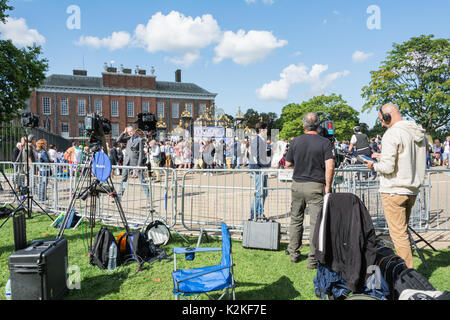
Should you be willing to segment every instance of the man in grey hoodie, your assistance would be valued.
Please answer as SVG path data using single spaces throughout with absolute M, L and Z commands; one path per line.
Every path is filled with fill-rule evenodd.
M 381 153 L 374 153 L 371 158 L 377 158 L 378 162 L 365 161 L 366 166 L 380 175 L 380 190 L 385 216 L 391 237 L 398 255 L 404 259 L 408 268 L 413 268 L 412 250 L 408 232 L 408 225 L 411 211 L 425 176 L 426 160 L 426 145 L 425 130 L 414 122 L 403 120 L 398 107 L 391 102 L 382 106 L 379 111 L 379 117 L 383 126 L 388 129 L 383 136 L 382 141 Z

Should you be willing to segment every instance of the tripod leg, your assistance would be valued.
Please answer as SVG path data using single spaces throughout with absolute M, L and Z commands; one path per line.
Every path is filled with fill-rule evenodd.
M 425 242 L 433 251 L 437 252 L 437 250 L 427 241 L 421 236 L 412 228 L 409 226 L 408 225 L 408 230 L 413 232 L 417 237 L 419 237 L 420 240 L 416 242 L 424 241 L 422 242 Z
M 410 240 L 410 241 L 414 247 L 420 258 L 423 264 L 427 270 L 429 270 L 428 265 L 427 265 L 424 257 L 421 251 L 418 247 L 416 242 L 413 238 L 411 234 L 408 229 L 408 233 Z

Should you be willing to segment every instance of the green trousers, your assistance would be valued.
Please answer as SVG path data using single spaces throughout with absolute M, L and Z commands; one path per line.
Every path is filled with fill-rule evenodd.
M 323 206 L 324 192 L 324 184 L 315 182 L 298 182 L 292 181 L 291 196 L 292 200 L 291 205 L 291 213 L 289 231 L 289 242 L 288 251 L 291 257 L 295 258 L 300 256 L 300 249 L 302 245 L 304 217 L 305 209 L 308 206 L 308 213 L 310 216 L 310 251 L 308 257 L 308 264 L 313 265 L 317 264 L 315 257 L 315 248 L 312 243 L 312 239 L 318 215 Z

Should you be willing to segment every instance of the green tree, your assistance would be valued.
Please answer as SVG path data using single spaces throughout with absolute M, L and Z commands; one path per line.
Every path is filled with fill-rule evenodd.
M 354 126 L 359 123 L 358 112 L 348 105 L 341 95 L 332 94 L 328 96 L 324 95 L 316 96 L 307 101 L 305 101 L 300 104 L 291 103 L 283 108 L 281 117 L 283 120 L 283 126 L 280 135 L 280 139 L 289 139 L 293 136 L 298 136 L 304 133 L 302 118 L 308 112 L 322 113 L 328 120 L 334 121 L 336 138 L 339 140 L 349 139 L 353 133 Z
M 434 35 L 422 35 L 400 44 L 393 43 L 393 48 L 382 63 L 378 70 L 371 72 L 371 79 L 369 85 L 362 88 L 362 97 L 367 100 L 363 107 L 363 112 L 377 108 L 390 101 L 398 105 L 403 115 L 411 118 L 424 127 L 426 131 L 432 134 L 450 125 L 450 71 L 449 67 L 450 57 L 450 46 L 449 39 L 433 39 Z
M 31 90 L 40 86 L 45 78 L 44 72 L 48 69 L 47 59 L 40 59 L 41 49 L 39 46 L 30 46 L 20 49 L 15 46 L 11 40 L 0 40 L 0 122 L 9 121 L 17 117 L 20 110 L 26 109 L 26 99 L 29 98 Z M 8 6 L 6 0 L 0 0 L 0 23 L 4 23 L 8 17 L 7 10 L 12 10 L 12 7 Z

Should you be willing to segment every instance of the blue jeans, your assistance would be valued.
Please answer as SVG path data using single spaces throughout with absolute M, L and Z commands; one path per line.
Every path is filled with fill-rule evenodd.
M 268 175 L 260 172 L 251 172 L 252 178 L 254 182 L 255 196 L 252 202 L 251 207 L 251 212 L 250 219 L 253 220 L 255 216 L 255 211 L 257 217 L 262 216 L 264 211 L 264 203 L 266 198 L 268 194 L 267 188 L 268 182 Z
M 122 197 L 125 190 L 124 185 L 125 182 L 127 182 L 129 174 L 129 171 L 134 169 L 123 169 L 122 179 L 118 195 L 120 198 Z M 150 198 L 149 191 L 147 184 L 143 175 L 143 171 L 141 170 L 140 169 L 137 173 L 137 175 L 142 184 L 142 187 L 147 198 Z

